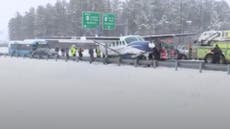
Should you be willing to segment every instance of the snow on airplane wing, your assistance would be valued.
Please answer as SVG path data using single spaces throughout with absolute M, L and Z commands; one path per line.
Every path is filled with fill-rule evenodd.
M 152 40 L 158 38 L 169 38 L 178 37 L 189 36 L 193 36 L 197 34 L 195 33 L 183 33 L 179 34 L 167 34 L 157 35 L 153 35 L 141 36 L 146 40 Z
M 95 37 L 91 36 L 93 37 L 87 36 L 86 39 L 89 40 L 120 40 L 120 37 L 109 37 L 105 36 Z
M 44 36 L 40 38 L 45 39 L 50 39 L 51 41 L 51 39 L 55 40 L 56 38 L 56 40 L 65 39 L 71 39 L 69 40 L 74 39 L 79 40 L 83 39 L 88 40 L 118 40 L 121 38 L 119 37 L 113 36 L 115 37 L 111 36 L 113 37 L 103 36 L 80 36 L 82 37 L 78 36 Z
M 73 45 L 74 45 L 78 48 L 88 49 L 91 48 L 95 48 L 99 45 L 95 44 L 95 42 L 91 40 L 87 40 L 83 41 L 81 40 L 65 39 L 47 39 L 49 47 L 52 48 L 57 48 L 55 47 L 62 48 L 69 48 Z

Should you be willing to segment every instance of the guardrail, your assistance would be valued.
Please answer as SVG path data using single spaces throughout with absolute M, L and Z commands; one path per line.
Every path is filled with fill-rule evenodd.
M 134 65 L 135 67 L 140 66 L 147 66 L 155 68 L 160 67 L 168 67 L 175 68 L 176 72 L 179 68 L 198 69 L 201 74 L 204 70 L 223 71 L 227 71 L 227 72 L 230 76 L 230 65 L 220 64 L 208 64 L 201 60 L 169 60 L 165 61 L 149 60 L 142 60 L 124 59 L 109 59 L 109 63 L 123 64 Z
M 54 57 L 46 57 L 42 59 L 44 59 L 50 60 L 48 59 L 53 59 L 57 61 L 59 60 L 72 61 L 77 61 L 75 62 L 82 61 L 86 61 L 91 63 L 94 62 L 101 62 L 105 64 L 116 64 L 119 66 L 123 64 L 126 65 L 134 65 L 135 67 L 139 67 L 144 66 L 156 68 L 159 67 L 167 67 L 174 68 L 176 71 L 180 69 L 178 68 L 197 69 L 201 73 L 205 70 L 221 71 L 226 72 L 227 72 L 228 75 L 230 75 L 230 64 L 224 65 L 226 64 L 208 64 L 201 60 L 169 60 L 163 61 L 151 60 L 147 60 L 129 59 L 123 59 L 119 57 L 115 58 L 99 58 L 81 57 L 83 58 L 75 57 L 68 57 L 70 58 L 64 57 L 60 57 L 56 56 Z M 6 54 L 5 54 L 1 54 L 1 56 L 10 56 Z M 26 58 L 30 58 L 32 57 L 28 57 Z M 27 57 L 22 57 L 25 58 Z

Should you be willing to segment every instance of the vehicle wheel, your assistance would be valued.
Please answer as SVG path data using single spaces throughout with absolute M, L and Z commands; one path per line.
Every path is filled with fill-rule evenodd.
M 142 55 L 141 55 L 136 58 L 139 60 L 147 60 L 146 56 Z
M 149 60 L 155 59 L 154 58 L 153 54 L 149 54 L 148 56 Z
M 187 56 L 182 54 L 179 54 L 177 57 L 177 59 L 182 60 L 186 60 L 187 58 Z
M 205 63 L 213 63 L 213 55 L 210 54 L 206 56 L 205 59 Z
M 35 54 L 31 54 L 31 58 L 36 58 L 36 55 Z
M 34 55 L 32 57 L 36 59 L 40 59 L 40 55 L 36 54 L 32 54 Z
M 185 60 L 187 59 L 186 55 L 181 55 L 180 59 Z
M 226 64 L 226 61 L 224 56 L 222 55 L 220 59 L 220 64 Z

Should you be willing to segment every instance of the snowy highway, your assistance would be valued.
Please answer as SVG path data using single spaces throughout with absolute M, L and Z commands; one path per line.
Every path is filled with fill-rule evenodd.
M 178 72 L 171 68 L 136 68 L 132 66 L 125 66 L 119 67 L 113 64 L 109 65 L 104 65 L 100 63 L 96 63 L 90 64 L 86 62 L 67 62 L 63 61 L 27 59 L 18 58 L 0 57 L 0 128 L 5 129 L 229 129 L 230 125 L 229 121 L 230 117 L 230 76 L 223 72 L 211 71 L 206 71 L 201 74 L 196 70 L 180 69 Z

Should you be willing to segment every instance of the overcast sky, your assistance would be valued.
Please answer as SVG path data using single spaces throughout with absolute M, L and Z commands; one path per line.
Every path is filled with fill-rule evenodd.
M 47 3 L 51 3 L 53 4 L 57 1 L 55 0 L 3 0 L 2 2 L 1 0 L 0 15 L 0 40 L 6 40 L 8 36 L 7 31 L 8 26 L 8 22 L 10 18 L 14 17 L 17 11 L 22 13 L 28 10 L 29 10 L 30 7 L 37 7 L 39 5 L 46 5 Z

